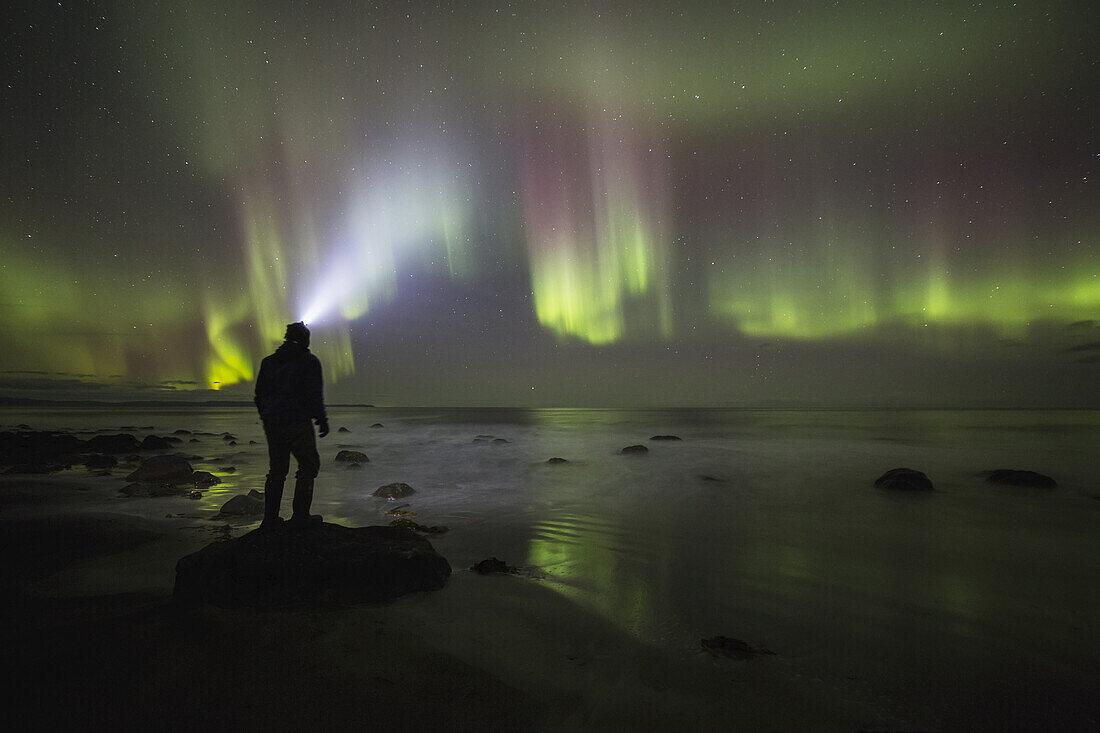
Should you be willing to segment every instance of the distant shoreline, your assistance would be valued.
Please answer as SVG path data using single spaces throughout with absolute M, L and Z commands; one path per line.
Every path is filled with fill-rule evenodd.
M 669 411 L 725 412 L 729 411 L 762 412 L 913 412 L 988 411 L 992 412 L 1097 411 L 1099 406 L 1071 406 L 1061 405 L 1045 407 L 1023 406 L 868 406 L 855 405 L 842 407 L 773 404 L 757 405 L 672 406 L 666 405 L 631 407 L 609 406 L 508 406 L 490 405 L 486 406 L 418 405 L 380 405 L 361 403 L 326 403 L 328 409 L 337 408 L 404 410 L 526 411 L 531 410 L 655 411 Z M 252 400 L 141 400 L 119 401 L 89 400 L 53 400 L 45 399 L 0 397 L 0 408 L 47 408 L 58 409 L 81 408 L 107 409 L 128 408 L 254 408 Z
M 127 408 L 140 407 L 152 407 L 157 408 L 174 407 L 255 407 L 254 402 L 250 400 L 211 400 L 201 401 L 167 400 L 106 401 L 84 400 L 53 400 L 26 398 L 0 398 L 0 408 L 11 407 L 47 407 L 62 408 L 79 407 L 110 408 L 123 407 Z M 326 407 L 353 408 L 375 408 L 374 404 L 330 404 Z

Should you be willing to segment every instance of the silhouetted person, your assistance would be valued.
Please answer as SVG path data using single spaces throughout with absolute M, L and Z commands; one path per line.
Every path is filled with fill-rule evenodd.
M 294 455 L 298 465 L 293 499 L 291 525 L 302 527 L 310 523 L 309 511 L 314 493 L 314 482 L 320 463 L 312 422 L 316 422 L 322 439 L 330 432 L 323 401 L 322 369 L 319 359 L 309 351 L 310 332 L 302 322 L 287 325 L 284 343 L 273 353 L 262 360 L 255 387 L 255 402 L 262 420 L 269 450 L 269 469 L 265 485 L 265 512 L 261 528 L 269 529 L 279 524 L 279 515 L 285 480 L 288 472 L 290 455 Z

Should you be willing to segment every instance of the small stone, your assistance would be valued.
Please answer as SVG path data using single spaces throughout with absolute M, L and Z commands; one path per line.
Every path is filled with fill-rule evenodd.
M 569 460 L 559 457 L 552 457 L 546 462 L 549 464 L 564 464 L 569 463 Z
M 775 653 L 763 647 L 754 647 L 741 640 L 723 636 L 717 636 L 700 640 L 702 648 L 715 656 L 723 656 L 729 658 L 746 660 L 753 659 L 763 655 L 771 655 Z
M 622 454 L 630 454 L 639 455 L 648 453 L 648 448 L 644 445 L 639 444 L 625 447 L 619 452 Z
M 879 488 L 895 490 L 920 491 L 931 491 L 934 487 L 929 478 L 922 472 L 907 468 L 895 468 L 887 472 L 874 481 L 874 486 Z
M 381 423 L 375 423 L 370 426 L 372 428 L 382 428 L 385 426 Z
M 336 431 L 339 433 L 348 433 L 352 432 L 347 428 L 342 426 Z
M 494 438 L 491 442 L 494 444 L 506 444 L 511 442 L 507 440 L 502 438 Z
M 986 479 L 987 482 L 996 484 L 1040 488 L 1054 488 L 1058 486 L 1054 479 L 1046 475 L 1027 470 L 1000 469 L 989 472 Z
M 493 556 L 480 561 L 470 568 L 479 574 L 484 575 L 496 573 L 505 573 L 514 574 L 518 572 L 517 567 L 507 565 L 504 561 Z
M 679 436 L 673 435 L 655 435 L 650 437 L 650 441 L 680 441 L 682 440 Z
M 340 450 L 335 457 L 335 462 L 369 463 L 369 459 L 365 454 L 359 451 L 351 450 Z

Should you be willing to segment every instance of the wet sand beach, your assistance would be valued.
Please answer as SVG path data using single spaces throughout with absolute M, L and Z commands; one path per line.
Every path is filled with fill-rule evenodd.
M 240 410 L 182 416 L 89 416 L 77 427 L 81 436 L 109 432 L 129 422 L 189 427 L 199 439 L 182 448 L 205 457 L 194 468 L 217 472 L 223 481 L 200 496 L 126 497 L 126 467 L 102 476 L 81 466 L 48 475 L 0 475 L 0 589 L 4 595 L 3 663 L 15 715 L 31 729 L 269 729 L 648 730 L 1094 730 L 1098 719 L 1095 560 L 1096 485 L 1086 449 L 1097 429 L 1090 415 L 903 415 L 566 413 L 477 416 L 411 412 L 344 414 L 336 419 L 350 429 L 323 445 L 317 508 L 329 521 L 349 526 L 386 524 L 389 510 L 405 502 L 417 522 L 451 528 L 428 538 L 454 569 L 441 591 L 412 593 L 387 604 L 253 611 L 179 605 L 171 598 L 177 560 L 213 542 L 251 532 L 257 520 L 225 518 L 217 510 L 227 499 L 262 485 L 263 449 L 253 416 Z M 1058 473 L 1058 488 L 989 487 L 974 469 L 1014 464 L 1025 444 L 1029 466 Z M 896 495 L 871 486 L 882 469 L 908 464 L 928 470 L 936 491 Z M 709 655 L 699 641 L 723 634 L 775 652 L 752 660 Z M 522 568 L 518 574 L 480 576 L 468 568 L 491 554 Z M 370 495 L 377 485 L 407 480 L 418 492 L 393 503 Z M 371 460 L 355 469 L 333 462 L 341 449 L 365 451 Z M 619 447 L 646 442 L 649 455 L 622 456 Z M 673 433 L 684 440 L 650 442 L 645 436 Z M 238 446 L 220 435 L 231 427 Z

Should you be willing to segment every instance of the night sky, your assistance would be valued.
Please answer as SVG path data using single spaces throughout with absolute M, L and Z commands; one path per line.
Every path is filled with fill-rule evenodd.
M 58 399 L 247 399 L 259 360 L 280 342 L 286 322 L 305 318 L 325 369 L 327 400 L 388 405 L 963 407 L 1100 407 L 1100 209 L 1097 205 L 1097 12 L 1089 2 L 637 2 L 146 2 L 19 2 L 3 11 L 0 274 L 0 396 Z

